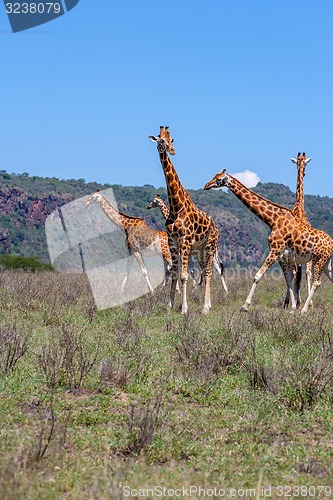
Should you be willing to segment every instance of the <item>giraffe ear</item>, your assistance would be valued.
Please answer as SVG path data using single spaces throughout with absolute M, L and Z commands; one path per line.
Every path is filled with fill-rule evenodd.
M 295 158 L 291 158 L 291 160 L 293 163 L 297 163 L 297 160 Z
M 305 164 L 309 163 L 310 162 L 312 158 L 310 157 L 305 160 Z
M 158 142 L 158 137 L 153 136 L 149 136 L 149 139 L 154 142 Z

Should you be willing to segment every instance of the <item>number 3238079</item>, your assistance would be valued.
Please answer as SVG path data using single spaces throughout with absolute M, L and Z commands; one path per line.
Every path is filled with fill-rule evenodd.
M 33 3 L 28 3 L 26 2 L 21 4 L 17 2 L 8 2 L 4 5 L 6 5 L 6 10 L 7 14 L 59 14 L 61 11 L 61 4 L 57 2 Z

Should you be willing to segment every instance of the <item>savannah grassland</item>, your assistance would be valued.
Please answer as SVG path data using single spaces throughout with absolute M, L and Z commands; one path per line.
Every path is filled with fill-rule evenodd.
M 257 488 L 258 496 L 262 486 L 314 486 L 307 497 L 328 495 L 332 483 L 333 330 L 332 317 L 333 286 L 326 279 L 315 297 L 315 307 L 306 315 L 283 311 L 284 284 L 281 279 L 263 279 L 258 287 L 251 310 L 246 314 L 239 311 L 251 284 L 250 279 L 234 278 L 228 281 L 229 296 L 224 295 L 217 277 L 213 280 L 212 311 L 206 316 L 201 316 L 203 290 L 189 292 L 190 311 L 187 317 L 168 309 L 165 293 L 162 289 L 124 306 L 97 312 L 84 276 L 72 276 L 43 271 L 35 273 L 7 271 L 0 274 L 0 499 L 93 499 L 124 498 L 123 485 L 132 489 L 162 487 L 173 489 L 195 485 L 205 488 Z M 272 498 L 281 498 L 277 491 L 272 489 Z

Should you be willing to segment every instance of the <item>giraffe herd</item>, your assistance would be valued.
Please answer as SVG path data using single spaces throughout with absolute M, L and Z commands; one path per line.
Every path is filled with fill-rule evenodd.
M 197 207 L 181 182 L 170 157 L 176 155 L 169 128 L 161 126 L 159 136 L 148 136 L 156 144 L 166 182 L 169 207 L 158 194 L 146 208 L 159 207 L 165 219 L 166 232 L 152 229 L 141 219 L 129 216 L 115 209 L 101 193 L 95 192 L 83 204 L 98 203 L 108 218 L 125 232 L 129 256 L 127 268 L 122 286 L 123 291 L 134 257 L 137 261 L 146 279 L 149 290 L 153 291 L 143 259 L 144 250 L 152 246 L 163 257 L 166 280 L 171 273 L 171 287 L 169 305 L 172 309 L 175 304 L 175 293 L 180 279 L 181 286 L 182 314 L 188 313 L 187 294 L 187 285 L 192 256 L 196 258 L 199 264 L 205 288 L 203 314 L 207 314 L 211 307 L 210 288 L 213 264 L 220 275 L 223 288 L 227 294 L 227 288 L 223 274 L 223 266 L 218 256 L 218 228 L 211 216 Z M 269 253 L 263 264 L 255 275 L 253 283 L 242 309 L 246 311 L 250 305 L 257 286 L 262 277 L 275 262 L 279 262 L 284 275 L 287 287 L 285 307 L 291 302 L 291 309 L 295 310 L 300 303 L 301 264 L 306 264 L 308 295 L 301 312 L 306 314 L 316 290 L 321 284 L 321 276 L 324 271 L 333 282 L 332 263 L 333 239 L 325 232 L 312 227 L 306 216 L 304 209 L 304 192 L 303 181 L 306 165 L 311 159 L 304 154 L 298 153 L 297 159 L 291 159 L 297 166 L 297 184 L 295 205 L 291 210 L 260 196 L 224 170 L 216 175 L 204 186 L 205 190 L 226 187 L 252 212 L 270 227 L 269 244 Z

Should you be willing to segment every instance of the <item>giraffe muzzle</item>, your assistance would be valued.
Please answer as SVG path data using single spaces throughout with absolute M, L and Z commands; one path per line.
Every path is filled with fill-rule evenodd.
M 218 187 L 215 182 L 216 181 L 210 181 L 204 186 L 204 190 L 209 190 L 213 188 Z

